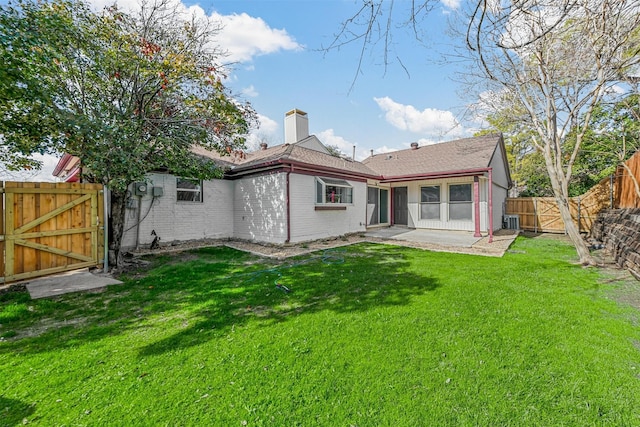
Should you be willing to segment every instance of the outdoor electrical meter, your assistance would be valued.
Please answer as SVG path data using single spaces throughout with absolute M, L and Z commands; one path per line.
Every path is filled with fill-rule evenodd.
M 138 183 L 134 183 L 134 194 L 137 196 L 143 196 L 147 194 L 148 190 L 148 185 L 144 182 L 136 182 Z

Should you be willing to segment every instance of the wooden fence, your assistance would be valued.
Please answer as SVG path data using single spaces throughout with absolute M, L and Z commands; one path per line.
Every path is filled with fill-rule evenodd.
M 624 167 L 620 166 L 617 170 L 614 191 L 614 208 L 635 208 L 640 207 L 640 199 L 635 190 L 635 184 L 633 180 L 629 175 L 628 171 Z M 639 183 L 640 181 L 640 150 L 635 155 L 625 162 Z
M 0 183 L 0 191 L 4 195 L 0 199 L 3 215 L 0 227 L 0 282 L 7 282 L 31 278 L 80 268 L 102 265 L 104 253 L 104 227 L 103 186 L 98 184 L 11 182 Z
M 623 167 L 619 167 L 615 175 L 605 179 L 581 196 L 570 198 L 570 206 L 572 218 L 581 232 L 589 232 L 597 216 L 603 209 L 612 208 L 627 208 L 640 207 L 640 200 L 635 192 L 634 182 Z M 519 215 L 519 224 L 521 230 L 537 232 L 565 233 L 564 223 L 560 215 L 555 198 L 551 197 L 535 197 L 533 198 L 508 198 L 505 203 L 505 215 Z M 626 162 L 638 180 L 640 180 L 640 150 Z

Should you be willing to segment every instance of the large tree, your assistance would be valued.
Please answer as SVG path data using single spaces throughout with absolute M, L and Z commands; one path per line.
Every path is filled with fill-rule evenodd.
M 455 59 L 471 61 L 464 69 L 463 79 L 478 90 L 466 93 L 490 92 L 500 99 L 509 100 L 512 111 L 517 111 L 520 125 L 531 130 L 533 146 L 542 154 L 553 192 L 568 234 L 573 242 L 583 265 L 595 263 L 571 216 L 569 205 L 569 187 L 574 165 L 586 133 L 591 125 L 593 110 L 606 97 L 612 97 L 622 88 L 628 76 L 637 71 L 640 60 L 640 16 L 637 0 L 477 0 L 462 4 L 470 9 L 459 12 L 462 31 L 456 33 L 463 44 Z M 344 23 L 332 46 L 339 47 L 348 42 L 361 42 L 363 55 L 367 47 L 381 41 L 385 65 L 391 56 L 392 35 L 399 27 L 410 28 L 420 37 L 420 20 L 434 4 L 433 0 L 411 1 L 401 26 L 397 26 L 397 3 L 393 0 L 362 0 L 362 7 Z
M 154 3 L 143 3 L 137 13 L 126 13 L 113 6 L 99 13 L 92 12 L 86 4 L 75 0 L 55 0 L 44 2 L 27 0 L 15 6 L 10 4 L 0 9 L 3 21 L 9 24 L 1 30 L 9 34 L 10 42 L 3 46 L 2 56 L 8 55 L 15 64 L 28 63 L 30 67 L 15 67 L 10 82 L 0 87 L 4 93 L 23 92 L 27 96 L 3 108 L 4 112 L 20 111 L 16 118 L 10 115 L 3 131 L 14 152 L 29 154 L 35 150 L 70 153 L 81 158 L 84 180 L 106 184 L 111 193 L 110 262 L 120 265 L 120 247 L 124 224 L 127 189 L 131 183 L 144 180 L 149 172 L 160 169 L 191 178 L 204 179 L 220 176 L 221 171 L 212 164 L 193 155 L 191 151 L 194 145 L 225 153 L 244 148 L 244 137 L 256 118 L 252 108 L 236 101 L 223 84 L 224 74 L 219 64 L 223 54 L 214 41 L 219 27 L 206 20 L 187 15 L 177 3 L 160 0 Z M 43 117 L 42 123 L 33 119 L 36 114 Z
M 636 68 L 640 59 L 640 16 L 636 2 L 629 0 L 604 1 L 578 0 L 526 0 L 518 2 L 479 3 L 471 12 L 466 35 L 468 50 L 477 67 L 483 88 L 508 94 L 514 105 L 526 112 L 523 123 L 534 132 L 533 144 L 543 155 L 555 198 L 567 232 L 574 244 L 583 265 L 595 263 L 571 216 L 569 204 L 569 188 L 575 163 L 585 136 L 591 126 L 594 110 L 604 98 L 615 94 L 614 86 L 622 84 L 625 77 Z

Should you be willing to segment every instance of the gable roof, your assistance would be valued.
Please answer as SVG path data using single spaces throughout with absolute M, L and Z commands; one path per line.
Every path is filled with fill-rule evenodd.
M 467 138 L 446 142 L 371 156 L 363 161 L 364 165 L 373 170 L 385 179 L 390 179 L 406 177 L 417 177 L 421 175 L 433 176 L 438 175 L 447 176 L 485 169 L 489 167 L 493 158 L 496 154 L 504 156 L 504 144 L 500 133 Z M 502 160 L 506 162 L 506 157 Z

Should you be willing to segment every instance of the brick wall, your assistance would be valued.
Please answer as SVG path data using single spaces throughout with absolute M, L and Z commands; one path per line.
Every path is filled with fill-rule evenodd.
M 627 268 L 636 278 L 640 279 L 640 209 L 636 208 L 634 209 L 611 209 L 602 211 L 598 216 L 592 228 L 592 237 L 603 242 L 607 250 L 611 252 L 617 264 L 622 267 Z

